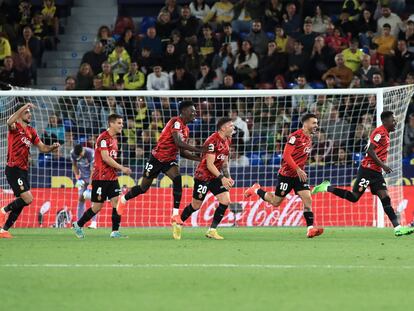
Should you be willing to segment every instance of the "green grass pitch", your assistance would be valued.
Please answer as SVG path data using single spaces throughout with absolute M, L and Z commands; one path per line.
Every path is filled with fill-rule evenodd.
M 204 237 L 205 228 L 184 228 L 182 241 L 172 240 L 169 228 L 132 228 L 123 230 L 130 238 L 118 240 L 109 239 L 109 229 L 87 230 L 85 240 L 78 240 L 70 229 L 12 229 L 15 238 L 11 240 L 0 240 L 0 271 L 1 289 L 0 310 L 118 310 L 250 310 L 380 310 L 411 309 L 414 300 L 412 287 L 414 275 L 414 236 L 394 237 L 392 229 L 358 228 L 327 228 L 321 237 L 310 239 L 305 238 L 305 228 L 221 228 L 220 232 L 226 239 L 222 241 L 209 240 Z

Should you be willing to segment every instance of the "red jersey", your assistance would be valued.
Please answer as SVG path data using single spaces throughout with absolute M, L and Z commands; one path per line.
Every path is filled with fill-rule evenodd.
M 17 167 L 24 170 L 28 170 L 29 165 L 28 163 L 30 152 L 30 148 L 32 144 L 36 145 L 40 143 L 40 139 L 36 131 L 33 127 L 29 126 L 23 127 L 20 123 L 16 122 L 16 129 L 9 129 L 8 136 L 8 145 L 7 162 L 7 166 L 12 167 Z
M 203 146 L 208 146 L 208 151 L 202 155 L 202 158 L 195 172 L 194 178 L 203 181 L 209 181 L 216 178 L 207 168 L 207 154 L 215 154 L 215 159 L 214 164 L 219 171 L 221 171 L 224 162 L 228 159 L 231 142 L 231 138 L 222 138 L 217 131 L 215 133 L 208 137 Z
M 101 151 L 106 150 L 108 151 L 111 158 L 115 160 L 117 159 L 118 147 L 118 142 L 116 136 L 111 136 L 107 130 L 100 134 L 100 135 L 97 139 L 95 147 L 95 157 L 93 171 L 92 180 L 101 180 L 108 181 L 117 180 L 117 170 L 104 162 L 102 158 Z
M 382 125 L 373 131 L 370 136 L 369 144 L 373 144 L 375 147 L 375 152 L 378 157 L 382 162 L 386 162 L 388 154 L 390 143 L 390 139 L 388 130 Z M 364 158 L 361 162 L 362 167 L 371 169 L 382 173 L 382 168 L 376 164 L 372 158 L 367 154 L 366 154 Z
M 298 167 L 304 170 L 305 165 L 311 152 L 312 146 L 312 138 L 304 133 L 303 129 L 300 129 L 290 134 L 282 156 L 282 163 L 278 173 L 286 177 L 298 177 L 296 170 Z
M 162 131 L 157 144 L 152 151 L 152 155 L 161 162 L 167 162 L 176 161 L 179 150 L 174 141 L 173 134 L 174 132 L 178 132 L 183 142 L 187 142 L 189 135 L 189 128 L 180 117 L 172 117 Z

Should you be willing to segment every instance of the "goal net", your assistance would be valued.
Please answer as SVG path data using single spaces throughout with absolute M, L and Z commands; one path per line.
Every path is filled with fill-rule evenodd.
M 110 113 L 119 113 L 125 118 L 122 135 L 118 138 L 120 151 L 117 160 L 134 171 L 131 176 L 119 176 L 119 183 L 125 190 L 140 182 L 144 165 L 164 126 L 171 117 L 178 114 L 179 100 L 190 99 L 195 103 L 198 115 L 196 121 L 190 124 L 190 144 L 201 145 L 207 137 L 215 131 L 216 121 L 223 116 L 232 116 L 236 126 L 230 157 L 231 174 L 236 183 L 231 192 L 232 203 L 222 223 L 223 226 L 304 226 L 301 201 L 292 191 L 280 207 L 275 208 L 257 198 L 243 199 L 244 189 L 257 181 L 269 191 L 273 192 L 284 146 L 289 133 L 300 128 L 300 116 L 307 112 L 312 112 L 318 115 L 320 129 L 313 139 L 313 148 L 306 168 L 311 187 L 327 179 L 334 185 L 350 189 L 368 141 L 370 132 L 380 123 L 379 116 L 383 110 L 392 110 L 398 121 L 397 130 L 391 134 L 391 145 L 388 163 L 394 172 L 386 176 L 393 204 L 401 219 L 405 223 L 402 177 L 402 145 L 405 114 L 414 90 L 413 86 L 380 89 L 290 90 L 202 91 L 105 91 L 101 92 L 83 91 L 70 91 L 13 90 L 0 92 L 0 158 L 1 170 L 6 166 L 7 144 L 7 131 L 6 120 L 15 110 L 19 103 L 32 102 L 36 107 L 32 112 L 32 125 L 46 144 L 60 142 L 62 146 L 57 152 L 42 154 L 32 147 L 29 173 L 34 202 L 25 208 L 16 226 L 25 227 L 64 227 L 77 218 L 79 191 L 75 186 L 76 182 L 72 167 L 70 154 L 75 144 L 93 148 L 97 135 L 107 128 L 107 118 Z M 327 193 L 313 196 L 313 207 L 316 225 L 327 226 L 390 226 L 379 203 L 368 191 L 355 205 Z M 172 207 L 172 180 L 161 174 L 148 192 L 128 202 L 127 212 L 122 218 L 122 226 L 169 226 Z M 184 159 L 178 159 L 184 187 L 181 208 L 191 202 L 194 171 L 197 163 Z M 211 222 L 217 203 L 212 195 L 207 195 L 200 211 L 193 214 L 187 225 L 204 226 Z M 0 198 L 3 206 L 14 198 L 4 174 L 0 174 Z M 108 202 L 98 216 L 98 226 L 102 227 L 111 225 L 111 210 Z M 91 205 L 87 199 L 86 208 Z

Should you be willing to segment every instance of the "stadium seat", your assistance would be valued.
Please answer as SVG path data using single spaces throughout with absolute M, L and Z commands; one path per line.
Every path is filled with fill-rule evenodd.
M 363 158 L 363 154 L 361 153 L 353 153 L 352 158 L 352 159 L 356 165 L 360 165 L 359 164 Z
M 145 34 L 148 28 L 152 26 L 155 26 L 156 22 L 156 17 L 150 16 L 144 16 L 140 24 L 140 32 L 144 34 Z
M 270 41 L 273 41 L 275 38 L 275 33 L 273 32 L 266 32 L 266 34 Z
M 261 152 L 250 152 L 245 155 L 249 158 L 249 161 L 251 166 L 255 166 L 264 165 L 261 155 Z
M 282 155 L 277 153 L 274 153 L 271 158 L 269 164 L 272 165 L 280 165 L 282 159 Z

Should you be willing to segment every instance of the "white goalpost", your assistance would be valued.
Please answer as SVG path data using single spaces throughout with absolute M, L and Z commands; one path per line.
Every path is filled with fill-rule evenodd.
M 256 182 L 273 191 L 286 137 L 300 126 L 300 116 L 307 112 L 317 113 L 320 129 L 313 139 L 313 150 L 306 168 L 311 187 L 328 178 L 333 185 L 350 189 L 355 176 L 371 131 L 381 123 L 380 116 L 382 111 L 393 110 L 398 122 L 397 129 L 391 136 L 388 164 L 394 171 L 386 177 L 393 205 L 404 225 L 405 222 L 402 177 L 402 150 L 404 123 L 407 109 L 414 92 L 414 85 L 387 88 L 365 89 L 244 90 L 182 91 L 53 91 L 20 89 L 0 92 L 0 167 L 4 170 L 7 158 L 7 119 L 15 110 L 19 103 L 32 102 L 36 107 L 32 112 L 32 125 L 46 144 L 57 141 L 63 144 L 59 151 L 48 154 L 40 154 L 32 147 L 29 174 L 34 200 L 30 206 L 25 208 L 16 226 L 21 227 L 64 227 L 77 218 L 78 189 L 74 187 L 76 182 L 71 166 L 70 153 L 75 144 L 93 148 L 95 139 L 106 127 L 106 118 L 111 113 L 121 114 L 124 119 L 123 134 L 118 138 L 120 150 L 118 160 L 133 170 L 132 176 L 119 176 L 120 185 L 126 189 L 140 182 L 144 165 L 162 130 L 168 119 L 178 114 L 179 100 L 190 99 L 195 103 L 198 115 L 196 121 L 188 125 L 190 129 L 190 144 L 201 145 L 214 130 L 217 120 L 223 116 L 230 116 L 234 119 L 236 126 L 230 160 L 231 174 L 236 183 L 231 192 L 232 203 L 222 222 L 222 226 L 304 226 L 301 202 L 292 192 L 278 209 L 258 199 L 245 199 L 242 194 L 245 188 Z M 327 193 L 313 196 L 313 207 L 316 225 L 327 226 L 371 226 L 382 227 L 390 225 L 384 215 L 380 201 L 373 197 L 368 191 L 355 205 Z M 166 176 L 160 175 L 148 192 L 128 202 L 128 209 L 122 220 L 121 226 L 169 226 L 172 205 L 172 183 Z M 193 181 L 192 177 L 197 163 L 183 159 L 178 159 L 184 186 L 181 209 L 191 201 Z M 194 226 L 205 226 L 211 221 L 216 205 L 213 197 L 208 195 L 200 211 L 194 214 L 188 224 Z M 0 204 L 5 205 L 14 198 L 4 174 L 0 174 Z M 111 226 L 111 212 L 109 208 L 103 208 L 98 219 L 98 227 Z

